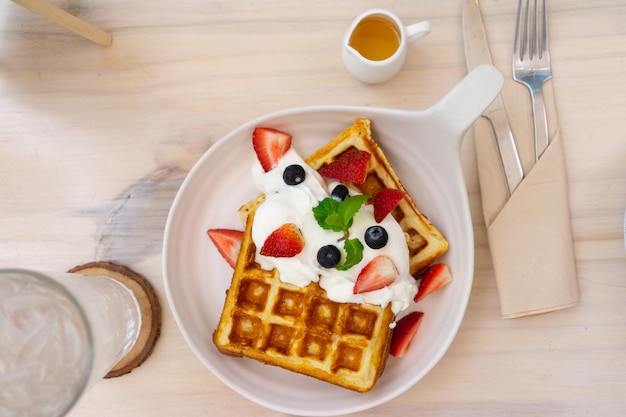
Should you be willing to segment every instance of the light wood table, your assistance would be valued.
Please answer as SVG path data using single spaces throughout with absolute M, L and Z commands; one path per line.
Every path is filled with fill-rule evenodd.
M 83 19 L 110 31 L 116 42 L 103 49 L 6 0 L 0 4 L 0 265 L 59 270 L 94 260 L 119 261 L 149 278 L 159 294 L 164 310 L 162 335 L 151 358 L 128 376 L 99 382 L 82 399 L 69 416 L 279 416 L 239 396 L 206 370 L 186 345 L 167 306 L 161 274 L 161 245 L 164 222 L 171 202 L 188 169 L 214 141 L 249 119 L 287 107 L 322 104 L 370 105 L 417 109 L 430 107 L 466 74 L 461 31 L 461 1 L 380 0 L 376 2 L 321 0 L 286 1 L 142 0 L 69 0 Z M 626 414 L 626 258 L 622 233 L 626 194 L 626 6 L 622 0 L 583 2 L 551 0 L 549 6 L 554 80 L 568 170 L 571 210 L 581 301 L 576 307 L 544 315 L 510 320 L 500 319 L 499 304 L 481 210 L 473 134 L 466 134 L 462 154 L 474 225 L 476 262 L 473 289 L 467 312 L 457 337 L 440 363 L 410 391 L 362 416 L 618 416 Z M 338 46 L 345 29 L 357 14 L 370 7 L 390 8 L 408 23 L 429 19 L 433 33 L 411 46 L 406 66 L 396 78 L 382 85 L 365 85 L 352 78 L 342 65 Z M 516 1 L 481 0 L 495 65 L 510 79 L 510 61 Z
M 50 3 L 45 0 L 11 0 L 15 3 L 73 32 L 102 46 L 109 46 L 112 41 L 111 35 L 73 15 L 71 12 Z

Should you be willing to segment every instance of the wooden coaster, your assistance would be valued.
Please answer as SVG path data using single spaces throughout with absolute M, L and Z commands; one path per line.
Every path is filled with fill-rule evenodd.
M 150 283 L 142 276 L 124 266 L 108 262 L 93 262 L 71 268 L 68 272 L 91 276 L 104 276 L 109 277 L 121 283 L 131 290 L 138 301 L 141 313 L 142 322 L 139 334 L 136 342 L 129 352 L 116 364 L 104 378 L 116 377 L 130 373 L 133 369 L 141 365 L 150 355 L 160 335 L 161 319 L 161 308 L 157 297 Z

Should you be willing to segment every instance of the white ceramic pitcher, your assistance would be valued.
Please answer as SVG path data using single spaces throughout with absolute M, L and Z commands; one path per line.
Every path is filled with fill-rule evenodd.
M 342 58 L 349 72 L 356 78 L 367 83 L 378 83 L 389 80 L 401 69 L 406 58 L 408 44 L 430 33 L 431 27 L 430 22 L 422 22 L 405 26 L 395 14 L 387 10 L 381 9 L 372 9 L 362 13 L 352 23 L 345 34 L 342 44 Z

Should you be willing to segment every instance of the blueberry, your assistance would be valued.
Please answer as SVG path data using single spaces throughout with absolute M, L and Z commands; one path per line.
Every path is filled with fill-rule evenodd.
M 379 249 L 383 247 L 387 244 L 388 240 L 388 234 L 384 227 L 377 225 L 368 228 L 365 233 L 364 238 L 366 243 L 370 248 L 375 249 Z
M 336 246 L 332 245 L 327 245 L 322 247 L 318 250 L 317 257 L 318 263 L 323 267 L 328 268 L 332 268 L 339 264 L 341 254 L 339 250 Z
M 304 168 L 302 166 L 295 164 L 286 167 L 283 173 L 283 178 L 284 182 L 288 185 L 297 185 L 301 183 L 305 180 L 306 176 Z
M 349 192 L 348 188 L 344 185 L 343 184 L 339 184 L 332 190 L 331 195 L 332 198 L 338 201 L 343 201 L 349 196 Z

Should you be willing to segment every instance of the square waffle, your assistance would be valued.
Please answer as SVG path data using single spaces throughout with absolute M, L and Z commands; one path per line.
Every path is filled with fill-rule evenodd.
M 275 365 L 359 392 L 366 392 L 373 388 L 384 369 L 388 357 L 392 331 L 390 327 L 395 318 L 390 305 L 384 307 L 368 304 L 338 303 L 328 299 L 324 290 L 315 282 L 301 288 L 281 281 L 277 270 L 265 271 L 255 262 L 256 248 L 252 240 L 251 233 L 256 208 L 263 202 L 265 196 L 261 195 L 242 206 L 240 214 L 245 225 L 245 232 L 233 277 L 218 326 L 213 335 L 214 344 L 224 354 L 251 358 L 267 364 Z M 370 120 L 358 118 L 353 124 L 309 157 L 305 162 L 318 170 L 345 152 L 355 149 L 368 151 L 371 155 L 366 181 L 362 184 L 349 184 L 363 194 L 374 194 L 383 187 L 404 189 L 381 149 L 371 137 Z M 417 209 L 408 193 L 392 213 L 404 231 L 409 249 L 411 274 L 416 275 L 447 250 L 447 242 L 438 230 Z

